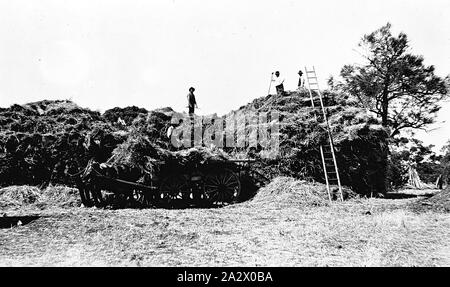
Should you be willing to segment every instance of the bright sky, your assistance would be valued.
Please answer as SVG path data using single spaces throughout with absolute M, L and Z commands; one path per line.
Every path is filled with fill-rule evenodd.
M 135 105 L 149 109 L 170 106 L 178 110 L 185 110 L 187 89 L 194 85 L 201 114 L 217 113 L 223 114 L 267 93 L 271 71 L 279 70 L 285 78 L 287 89 L 294 89 L 297 83 L 297 70 L 314 64 L 323 83 L 329 75 L 337 75 L 344 64 L 360 61 L 360 57 L 354 50 L 360 38 L 388 22 L 392 22 L 394 32 L 405 31 L 409 37 L 414 53 L 424 55 L 426 63 L 435 65 L 438 75 L 444 76 L 450 73 L 450 0 L 407 0 L 273 1 L 235 0 L 217 1 L 177 0 L 151 1 L 39 0 L 0 0 L 0 106 L 46 99 L 71 99 L 82 106 L 103 111 L 116 106 Z M 420 136 L 424 141 L 440 146 L 450 138 L 450 124 L 440 124 L 439 130 Z M 450 102 L 439 115 L 439 121 L 450 120 Z

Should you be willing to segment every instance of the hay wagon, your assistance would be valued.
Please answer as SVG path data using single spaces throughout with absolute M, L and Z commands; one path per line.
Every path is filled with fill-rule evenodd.
M 104 207 L 110 205 L 141 207 L 166 207 L 217 206 L 230 204 L 241 200 L 242 178 L 252 172 L 249 166 L 256 161 L 252 159 L 218 160 L 210 159 L 193 167 L 185 167 L 168 164 L 162 165 L 159 171 L 151 174 L 143 183 L 136 182 L 137 178 L 126 176 L 126 174 L 139 174 L 131 169 L 122 176 L 112 176 L 110 172 L 95 161 L 91 160 L 81 174 L 77 183 L 82 202 L 86 206 Z

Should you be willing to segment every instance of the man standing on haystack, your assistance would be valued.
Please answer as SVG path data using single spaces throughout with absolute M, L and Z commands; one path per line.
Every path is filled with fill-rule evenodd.
M 303 73 L 300 69 L 298 73 L 299 74 L 298 89 L 299 90 L 301 90 L 304 86 L 304 81 L 302 77 Z
M 278 96 L 280 96 L 284 95 L 284 80 L 281 76 L 280 78 L 280 73 L 281 72 L 277 71 L 275 73 L 276 78 L 271 80 L 274 82 L 274 83 L 277 93 Z
M 190 87 L 189 90 L 189 92 L 187 96 L 188 102 L 189 115 L 193 115 L 195 111 L 195 108 L 198 108 L 195 97 L 194 93 L 195 89 L 192 87 Z

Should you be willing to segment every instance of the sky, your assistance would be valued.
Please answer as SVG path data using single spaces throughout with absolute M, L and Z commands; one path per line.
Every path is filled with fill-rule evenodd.
M 5 107 L 15 103 L 21 104 L 44 99 L 71 99 L 81 106 L 101 111 L 118 106 L 122 107 L 134 105 L 148 109 L 170 106 L 179 111 L 186 109 L 186 95 L 190 86 L 195 87 L 200 114 L 224 114 L 245 104 L 255 98 L 267 95 L 271 72 L 278 70 L 285 79 L 285 89 L 295 89 L 298 80 L 297 71 L 306 67 L 315 66 L 322 86 L 330 75 L 338 75 L 342 65 L 362 62 L 360 55 L 355 51 L 362 36 L 375 30 L 388 22 L 392 23 L 394 34 L 403 31 L 408 35 L 413 54 L 424 55 L 426 64 L 435 65 L 438 76 L 450 75 L 450 0 L 374 0 L 307 1 L 229 0 L 225 1 L 207 0 L 154 0 L 150 1 L 124 0 L 38 0 L 0 0 L 0 106 Z M 450 102 L 446 102 L 431 132 L 417 134 L 426 143 L 441 147 L 450 137 Z

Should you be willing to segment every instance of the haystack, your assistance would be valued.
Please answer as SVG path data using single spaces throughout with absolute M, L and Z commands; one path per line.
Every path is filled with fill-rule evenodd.
M 420 189 L 427 189 L 434 188 L 434 185 L 425 183 L 421 180 L 417 171 L 411 164 L 408 169 L 408 181 L 406 186 L 407 188 Z
M 141 182 L 149 184 L 148 180 L 154 175 L 159 173 L 162 166 L 167 169 L 192 171 L 199 166 L 201 166 L 209 161 L 217 161 L 226 160 L 230 157 L 226 153 L 219 149 L 215 149 L 203 147 L 198 147 L 177 151 L 170 151 L 161 147 L 151 138 L 147 134 L 137 130 L 133 130 L 129 135 L 127 140 L 123 143 L 119 145 L 113 150 L 111 158 L 105 163 L 111 167 L 122 167 L 122 170 L 139 170 L 139 182 Z
M 294 206 L 324 206 L 329 204 L 326 188 L 325 184 L 302 181 L 289 177 L 276 177 L 266 186 L 260 189 L 253 199 L 251 200 L 250 204 L 255 205 L 261 205 Z
M 334 140 L 337 152 L 337 159 L 342 183 L 350 187 L 358 193 L 368 195 L 372 194 L 385 193 L 387 189 L 385 180 L 386 174 L 388 147 L 388 133 L 381 125 L 378 120 L 369 115 L 366 110 L 358 106 L 358 102 L 347 96 L 324 91 L 323 98 L 328 114 L 328 120 Z M 300 92 L 287 92 L 285 96 L 274 95 L 256 99 L 247 105 L 240 108 L 241 112 L 252 111 L 261 112 L 278 111 L 280 116 L 280 151 L 276 160 L 271 159 L 266 165 L 260 165 L 260 172 L 272 176 L 288 176 L 306 180 L 314 180 L 325 183 L 322 167 L 319 146 L 327 143 L 328 138 L 325 124 L 318 122 L 314 116 L 318 111 L 311 108 L 310 98 L 308 92 Z
M 72 180 L 70 176 L 86 165 L 89 158 L 96 156 L 100 162 L 106 160 L 116 145 L 124 140 L 124 135 L 109 124 L 101 117 L 100 113 L 81 108 L 71 101 L 53 101 L 45 100 L 23 105 L 14 105 L 9 108 L 0 110 L 0 164 L 0 186 L 29 184 L 38 185 L 53 183 L 64 184 L 71 184 Z

